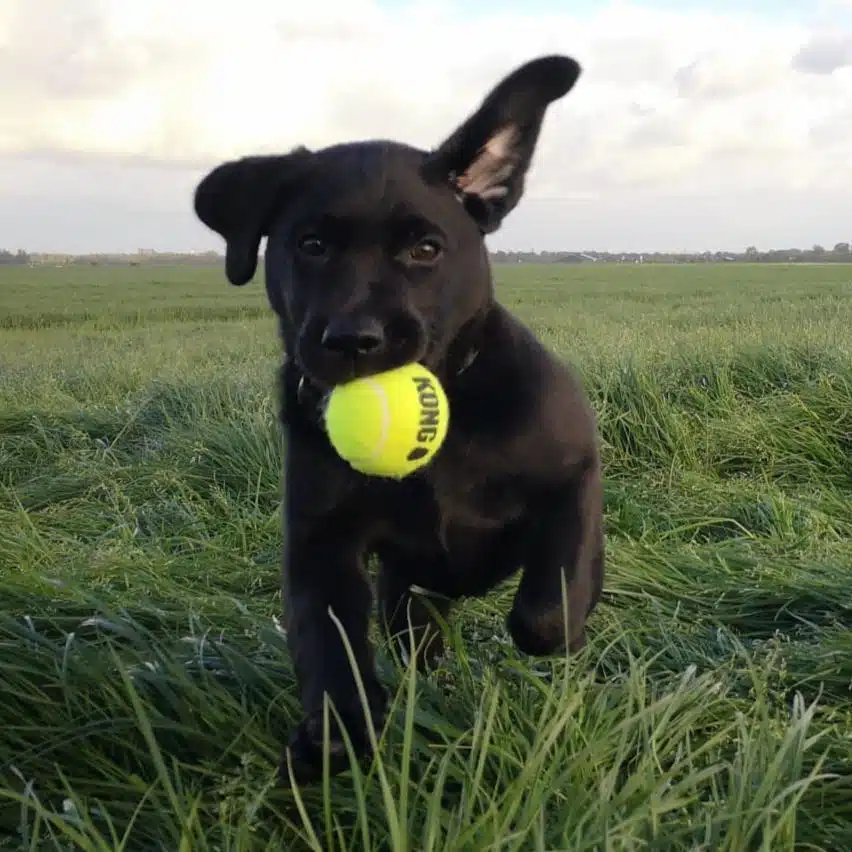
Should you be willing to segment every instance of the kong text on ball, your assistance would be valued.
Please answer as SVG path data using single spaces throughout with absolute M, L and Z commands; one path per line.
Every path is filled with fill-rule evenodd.
M 449 423 L 449 404 L 444 389 L 436 376 L 420 364 L 414 363 L 393 370 L 357 379 L 334 388 L 328 398 L 325 410 L 325 427 L 331 443 L 336 452 L 356 470 L 367 475 L 401 479 L 427 464 L 438 451 L 447 435 Z

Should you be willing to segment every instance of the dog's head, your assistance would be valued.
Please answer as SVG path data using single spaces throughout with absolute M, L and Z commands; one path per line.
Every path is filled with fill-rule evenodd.
M 452 342 L 491 307 L 494 291 L 483 236 L 496 230 L 519 201 L 547 107 L 570 91 L 580 74 L 580 66 L 568 57 L 548 56 L 523 65 L 498 84 L 479 107 L 441 146 L 428 152 L 393 142 L 373 141 L 337 145 L 314 152 L 301 148 L 282 156 L 249 157 L 220 165 L 202 180 L 195 192 L 195 210 L 200 220 L 226 240 L 226 275 L 233 285 L 245 285 L 255 274 L 261 238 L 267 236 L 266 283 L 270 304 L 280 319 L 286 348 L 313 382 L 326 387 L 415 361 L 441 371 Z

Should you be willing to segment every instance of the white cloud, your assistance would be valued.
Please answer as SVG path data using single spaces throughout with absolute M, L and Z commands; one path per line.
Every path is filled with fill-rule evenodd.
M 539 53 L 558 51 L 576 55 L 586 70 L 576 89 L 550 111 L 530 185 L 529 197 L 591 201 L 663 185 L 670 196 L 714 192 L 834 190 L 852 180 L 852 137 L 848 132 L 852 70 L 843 63 L 852 30 L 842 30 L 843 2 L 825 4 L 814 26 L 765 17 L 690 8 L 677 13 L 620 1 L 585 13 L 543 13 L 525 9 L 473 16 L 459 11 L 453 3 L 419 1 L 391 10 L 370 0 L 315 0 L 300 4 L 269 0 L 214 3 L 209 0 L 7 0 L 0 4 L 0 77 L 15 84 L 0 87 L 0 157 L 36 151 L 143 158 L 195 168 L 244 153 L 286 150 L 298 144 L 318 146 L 352 138 L 391 137 L 425 147 L 440 141 L 506 71 Z
M 806 73 L 821 74 L 831 74 L 840 69 L 852 66 L 852 33 L 840 33 L 833 32 L 818 34 L 811 38 L 797 53 L 793 59 L 793 67 Z

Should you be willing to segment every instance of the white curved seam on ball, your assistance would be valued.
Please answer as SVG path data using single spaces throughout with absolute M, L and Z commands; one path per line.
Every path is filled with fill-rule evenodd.
M 380 431 L 375 451 L 370 458 L 374 458 L 382 452 L 386 444 L 390 425 L 390 410 L 386 392 L 379 382 L 371 379 L 367 379 L 367 383 L 371 389 L 375 392 L 379 399 L 381 404 L 381 410 Z

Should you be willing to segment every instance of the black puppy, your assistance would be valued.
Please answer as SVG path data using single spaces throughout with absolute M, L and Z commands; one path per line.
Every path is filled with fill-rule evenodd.
M 433 657 L 443 647 L 431 612 L 412 585 L 438 593 L 438 611 L 444 616 L 454 598 L 482 595 L 523 567 L 507 626 L 520 651 L 540 655 L 584 646 L 586 619 L 599 600 L 604 572 L 601 477 L 595 417 L 575 375 L 496 301 L 483 235 L 494 232 L 519 200 L 547 107 L 574 87 L 581 69 L 571 58 L 550 55 L 524 65 L 499 83 L 476 112 L 436 149 L 428 152 L 385 140 L 343 144 L 312 152 L 302 148 L 281 156 L 249 157 L 220 165 L 203 179 L 194 194 L 197 217 L 226 240 L 226 275 L 233 285 L 245 285 L 255 274 L 261 238 L 268 235 L 265 263 L 267 296 L 278 317 L 287 357 L 281 373 L 283 426 L 286 435 L 284 592 L 289 643 L 306 716 L 289 743 L 297 777 L 306 781 L 322 770 L 323 694 L 328 693 L 361 755 L 368 752 L 364 715 L 333 611 L 347 633 L 377 724 L 383 717 L 386 698 L 375 672 L 368 632 L 372 595 L 364 560 L 370 552 L 379 558 L 378 598 L 384 624 L 409 645 L 409 629 Z M 418 360 L 442 380 L 452 406 L 448 439 L 430 466 L 401 481 L 364 477 L 335 455 L 321 424 L 322 396 L 338 383 Z M 329 747 L 334 772 L 348 766 L 340 732 L 333 727 Z

